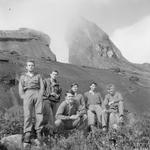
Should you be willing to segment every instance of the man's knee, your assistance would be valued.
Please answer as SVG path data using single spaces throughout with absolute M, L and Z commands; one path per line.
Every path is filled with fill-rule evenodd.
M 55 121 L 55 126 L 58 127 L 62 126 L 63 124 L 62 120 L 58 119 Z

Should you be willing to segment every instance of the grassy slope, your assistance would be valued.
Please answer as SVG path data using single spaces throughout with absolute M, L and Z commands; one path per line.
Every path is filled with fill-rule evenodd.
M 63 89 L 63 94 L 67 88 L 68 89 L 69 89 L 69 85 L 73 82 L 78 82 L 80 86 L 80 90 L 82 93 L 88 90 L 89 82 L 95 80 L 98 84 L 98 90 L 101 91 L 103 96 L 105 95 L 105 88 L 106 84 L 110 83 L 114 83 L 119 91 L 123 94 L 125 101 L 126 106 L 129 111 L 135 111 L 141 113 L 147 111 L 149 111 L 150 103 L 149 99 L 150 95 L 150 90 L 149 88 L 145 88 L 139 85 L 135 82 L 133 82 L 129 81 L 129 75 L 116 73 L 110 70 L 98 69 L 87 67 L 82 67 L 69 64 L 67 64 L 56 62 L 50 62 L 44 61 L 46 60 L 40 61 L 38 59 L 37 64 L 38 71 L 42 73 L 45 78 L 48 75 L 50 71 L 54 69 L 59 70 L 60 74 L 60 83 Z M 19 76 L 23 70 L 24 58 L 18 59 L 16 59 L 12 58 L 13 61 L 9 63 L 3 62 L 0 63 L 0 77 L 1 81 L 0 100 L 1 107 L 5 107 L 8 108 L 12 106 L 13 105 L 12 100 L 13 102 L 12 97 L 10 94 L 10 89 L 9 91 L 10 86 L 14 86 L 10 84 L 10 79 L 14 79 L 16 75 Z M 18 95 L 18 85 L 16 85 L 14 91 L 15 94 L 18 100 L 18 103 L 22 103 Z

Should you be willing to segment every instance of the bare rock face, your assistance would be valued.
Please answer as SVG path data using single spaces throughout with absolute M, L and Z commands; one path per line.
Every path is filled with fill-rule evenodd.
M 23 28 L 22 28 L 18 30 L 7 30 L 5 31 L 1 30 L 0 33 L 0 53 L 4 54 L 0 57 L 3 59 L 5 54 L 7 57 L 9 54 L 14 55 L 19 55 L 34 58 L 43 58 L 51 60 L 56 61 L 56 57 L 50 49 L 49 47 L 50 43 L 50 39 L 49 36 L 41 32 L 29 29 Z
M 83 66 L 87 66 L 99 68 L 110 68 L 118 66 L 128 66 L 128 61 L 124 58 L 119 50 L 111 41 L 106 33 L 102 30 L 95 24 L 82 18 L 82 19 L 77 20 L 73 25 L 69 26 L 66 38 L 68 44 L 69 50 L 69 61 L 70 63 Z

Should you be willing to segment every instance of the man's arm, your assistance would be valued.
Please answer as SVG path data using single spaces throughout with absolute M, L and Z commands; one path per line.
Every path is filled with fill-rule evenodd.
M 23 76 L 21 76 L 19 82 L 19 94 L 22 99 L 24 98 L 24 94 L 25 94 L 23 86 L 24 86 L 23 80 Z
M 88 105 L 88 100 L 87 93 L 84 93 L 84 97 L 85 107 L 86 108 L 90 107 Z
M 44 90 L 44 84 L 41 76 L 39 75 L 40 88 L 39 92 L 40 96 L 43 96 Z
M 103 106 L 104 110 L 106 108 L 108 108 L 109 104 L 109 96 L 107 95 L 106 94 L 103 102 Z
M 83 95 L 81 95 L 81 103 L 77 108 L 77 113 L 78 117 L 79 117 L 86 113 L 86 110 L 85 103 Z
M 55 115 L 56 119 L 65 120 L 66 120 L 70 119 L 70 116 L 63 115 L 65 109 L 65 105 L 63 101 L 59 106 L 57 112 L 56 113 L 56 117 Z
M 101 95 L 101 93 L 98 93 L 99 100 L 99 104 L 102 105 L 103 99 Z
M 85 109 L 85 100 L 82 94 L 81 97 L 81 104 L 84 109 Z
M 117 92 L 116 94 L 116 98 L 114 102 L 115 103 L 119 103 L 117 102 L 123 101 L 123 98 L 121 93 Z

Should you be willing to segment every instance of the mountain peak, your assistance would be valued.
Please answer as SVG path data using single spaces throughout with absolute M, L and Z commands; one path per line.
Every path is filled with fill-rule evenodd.
M 109 38 L 109 36 L 100 28 L 95 24 L 83 18 L 81 18 L 69 28 L 66 37 L 69 49 L 69 62 L 73 64 L 79 65 L 83 65 L 92 67 L 101 68 L 110 68 L 122 63 L 128 62 L 122 55 L 120 51 L 113 43 Z

